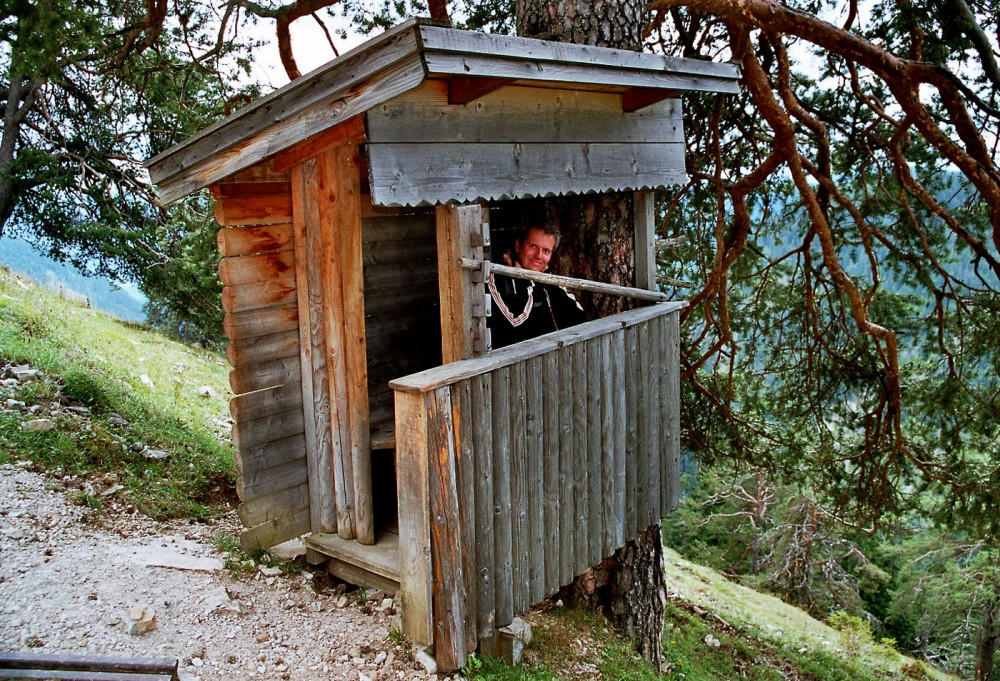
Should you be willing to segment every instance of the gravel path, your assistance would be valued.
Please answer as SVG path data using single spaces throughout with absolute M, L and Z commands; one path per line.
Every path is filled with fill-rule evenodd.
M 106 520 L 66 501 L 60 481 L 48 480 L 21 463 L 0 465 L 0 650 L 13 651 L 178 658 L 184 681 L 199 679 L 350 679 L 354 681 L 433 678 L 389 635 L 395 607 L 379 593 L 347 592 L 324 575 L 301 572 L 281 576 L 258 570 L 252 577 L 236 579 L 220 565 L 225 557 L 209 541 L 220 525 L 188 522 L 161 523 L 112 507 Z M 155 612 L 155 629 L 146 633 L 130 633 L 135 618 L 147 618 Z

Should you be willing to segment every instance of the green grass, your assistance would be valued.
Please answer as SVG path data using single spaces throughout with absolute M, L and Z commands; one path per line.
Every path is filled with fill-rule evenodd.
M 77 303 L 64 301 L 53 293 L 0 268 L 0 364 L 28 365 L 43 372 L 44 379 L 0 390 L 0 405 L 13 398 L 40 409 L 31 415 L 14 410 L 0 411 L 0 462 L 28 459 L 39 467 L 63 476 L 79 476 L 122 488 L 113 498 L 122 499 L 152 517 L 202 517 L 211 513 L 220 502 L 232 499 L 234 474 L 228 424 L 228 369 L 223 356 L 176 343 L 137 325 L 124 323 Z M 43 431 L 25 431 L 24 422 L 49 417 L 56 427 Z M 103 497 L 89 492 L 77 493 L 78 502 L 92 508 L 101 506 Z M 53 403 L 90 408 L 89 417 L 53 408 Z M 143 455 L 143 449 L 167 452 L 167 458 L 155 460 Z M 203 396 L 199 392 L 204 387 L 211 388 L 215 396 Z

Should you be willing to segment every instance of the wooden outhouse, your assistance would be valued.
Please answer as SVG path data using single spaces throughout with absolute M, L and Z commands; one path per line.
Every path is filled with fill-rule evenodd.
M 658 521 L 676 504 L 678 440 L 678 303 L 654 303 L 503 349 L 489 351 L 483 278 L 488 271 L 491 229 L 511 202 L 530 197 L 616 190 L 635 190 L 637 288 L 656 302 L 652 189 L 685 181 L 681 92 L 736 92 L 738 71 L 726 64 L 462 31 L 411 19 L 149 160 L 149 172 L 164 203 L 209 186 L 215 198 L 233 400 L 231 404 L 245 545 L 265 547 L 303 534 L 312 556 L 329 558 L 331 571 L 353 582 L 399 591 L 406 636 L 434 647 L 440 669 L 457 669 L 478 644 L 489 645 L 497 630 Z

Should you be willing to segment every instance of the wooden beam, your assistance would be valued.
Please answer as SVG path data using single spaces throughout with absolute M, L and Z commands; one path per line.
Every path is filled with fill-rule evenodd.
M 622 93 L 622 110 L 627 113 L 632 113 L 667 99 L 676 98 L 681 94 L 681 90 L 671 89 L 654 89 L 638 87 L 633 87 Z
M 230 257 L 285 250 L 293 248 L 293 231 L 291 223 L 291 201 L 289 196 L 288 215 L 289 219 L 287 223 L 262 226 L 220 229 L 217 234 L 217 244 L 220 254 L 225 257 Z
M 462 267 L 472 270 L 481 270 L 486 264 L 487 276 L 490 271 L 499 273 L 510 277 L 570 288 L 626 297 L 653 302 L 663 302 L 667 300 L 667 296 L 661 293 L 637 288 L 620 286 L 606 283 L 533 271 L 479 260 L 463 259 Z
M 440 205 L 436 207 L 438 270 L 443 364 L 474 356 L 476 333 L 485 338 L 485 317 L 475 317 L 475 307 L 485 307 L 485 286 L 473 284 L 471 275 L 463 270 L 462 263 L 466 258 L 483 259 L 483 245 L 473 246 L 473 235 L 482 233 L 485 208 L 477 204 L 459 206 L 448 206 Z
M 400 594 L 402 609 L 403 634 L 412 642 L 427 645 L 433 644 L 430 519 L 427 397 L 423 394 L 412 394 L 396 392 L 395 397 L 395 432 L 408 434 L 397 443 L 397 483 L 399 534 L 403 539 L 400 544 Z
M 357 144 L 352 141 L 346 141 L 332 147 L 326 157 L 333 198 L 333 222 L 324 223 L 336 226 L 331 237 L 338 242 L 341 288 L 343 298 L 342 317 L 329 322 L 341 324 L 344 341 L 344 367 L 346 374 L 344 383 L 347 390 L 348 421 L 350 432 L 350 449 L 356 536 L 360 543 L 371 546 L 375 541 L 372 501 L 370 433 L 363 267 L 359 158 Z
M 271 167 L 278 172 L 288 169 L 318 155 L 323 151 L 333 146 L 345 143 L 358 144 L 365 140 L 364 115 L 357 115 L 329 129 L 319 133 L 299 143 L 280 153 L 271 159 Z
M 656 242 L 655 197 L 652 191 L 639 190 L 634 193 L 634 238 L 636 279 L 635 283 L 637 288 L 653 291 L 658 291 L 656 276 Z
M 456 76 L 448 80 L 448 103 L 454 105 L 463 105 L 471 102 L 499 89 L 512 82 L 512 78 L 492 78 Z

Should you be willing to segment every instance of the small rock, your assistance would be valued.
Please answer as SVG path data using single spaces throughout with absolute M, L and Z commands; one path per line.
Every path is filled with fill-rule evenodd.
M 323 608 L 321 603 L 317 601 L 313 601 L 309 607 L 311 611 L 317 613 L 322 612 Z
M 44 641 L 37 636 L 32 635 L 27 637 L 25 641 L 25 645 L 29 648 L 35 648 L 42 647 L 45 645 Z
M 720 648 L 721 644 L 720 640 L 715 637 L 711 634 L 705 635 L 704 641 L 706 645 L 712 648 Z
M 204 661 L 201 658 L 197 657 L 192 657 L 191 662 L 192 666 L 197 667 L 201 667 L 204 665 Z
M 12 367 L 10 370 L 11 375 L 20 383 L 25 383 L 38 380 L 40 379 L 42 375 L 41 371 L 37 369 L 33 369 L 28 365 L 20 365 L 22 366 Z
M 530 645 L 532 638 L 532 630 L 531 625 L 521 618 L 515 616 L 509 625 L 500 629 L 501 633 L 509 635 L 522 642 L 525 646 Z
M 123 486 L 119 484 L 115 484 L 110 487 L 106 489 L 101 492 L 101 496 L 108 497 L 112 496 L 116 494 L 123 489 Z
M 115 413 L 109 413 L 107 419 L 109 424 L 115 426 L 122 426 L 127 425 L 127 420 L 121 416 Z
M 169 454 L 165 451 L 148 448 L 142 451 L 142 456 L 149 460 L 163 460 L 169 458 Z
M 266 577 L 275 577 L 281 575 L 281 569 L 277 567 L 273 566 L 262 566 L 258 569 L 262 575 Z
M 155 611 L 137 606 L 131 606 L 128 610 L 128 614 L 129 634 L 135 636 L 143 635 L 156 629 L 156 615 Z
M 373 666 L 380 666 L 384 663 L 387 658 L 387 653 L 384 651 L 380 651 L 376 656 L 373 661 Z
M 381 603 L 376 609 L 380 612 L 384 612 L 392 609 L 394 605 L 393 598 L 384 598 Z
M 200 386 L 197 392 L 202 398 L 211 399 L 217 397 L 216 393 L 212 387 L 208 386 Z
M 359 678 L 358 681 L 372 681 L 371 677 L 360 671 L 358 673 Z
M 91 411 L 89 408 L 82 406 L 69 406 L 64 409 L 70 412 L 76 414 L 80 416 L 87 416 L 91 415 Z
M 23 401 L 12 399 L 7 399 L 5 404 L 7 409 L 14 410 L 22 410 L 26 407 L 26 403 Z
M 54 424 L 50 419 L 46 419 L 36 419 L 24 422 L 21 427 L 23 431 L 47 431 L 54 428 Z
M 148 375 L 143 374 L 138 377 L 141 383 L 153 389 L 154 384 Z
M 293 560 L 306 554 L 306 548 L 301 539 L 296 538 L 277 545 L 269 549 L 270 554 L 275 557 L 284 560 Z
M 337 604 L 336 604 L 338 608 L 343 608 L 347 606 L 348 602 L 348 598 L 346 596 L 342 596 L 338 599 Z
M 428 675 L 437 675 L 437 664 L 435 659 L 430 655 L 425 647 L 417 645 L 414 645 L 413 655 L 414 660 L 424 668 Z

